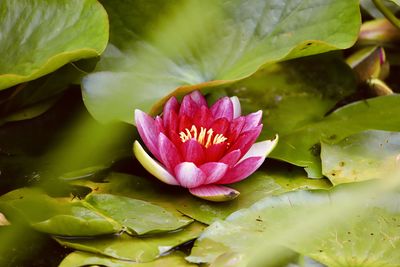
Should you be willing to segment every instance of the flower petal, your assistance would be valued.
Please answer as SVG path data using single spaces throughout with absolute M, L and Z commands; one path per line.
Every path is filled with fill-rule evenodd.
M 197 91 L 194 91 L 189 95 L 192 100 L 199 106 L 197 107 L 206 106 L 206 107 L 208 106 L 206 101 L 204 97 L 200 91 L 196 90 Z
M 163 125 L 167 132 L 173 131 L 177 131 L 178 123 L 178 118 L 179 106 L 180 106 L 176 98 L 173 95 L 167 102 L 164 107 L 163 112 Z
M 211 125 L 214 120 L 214 118 L 211 112 L 207 106 L 201 106 L 200 109 L 198 109 L 196 113 L 193 117 L 193 123 L 198 127 L 210 128 Z
M 215 162 L 220 161 L 221 157 L 224 156 L 224 155 L 226 151 L 226 147 L 227 147 L 225 143 L 220 143 L 218 144 L 214 144 L 205 149 L 205 153 L 206 161 L 211 162 Z
M 158 141 L 158 135 L 160 132 L 159 126 L 158 128 L 156 122 L 151 116 L 140 110 L 136 109 L 135 112 L 135 120 L 136 124 L 139 134 L 146 146 L 154 156 L 158 159 L 160 159 L 157 145 Z
M 191 95 L 186 95 L 182 100 L 179 112 L 179 116 L 183 116 L 184 115 L 189 117 L 192 118 L 194 114 L 195 114 L 199 107 L 197 103 L 189 96 Z
M 267 157 L 277 145 L 279 138 L 277 134 L 273 140 L 267 140 L 253 144 L 252 146 L 246 154 L 240 159 L 239 163 L 244 160 L 251 157 Z
M 205 154 L 203 146 L 193 139 L 187 141 L 181 145 L 181 149 L 184 161 L 191 162 L 192 162 L 198 166 L 202 164 L 205 160 Z
M 176 165 L 183 161 L 181 156 L 180 153 L 174 144 L 162 133 L 160 133 L 158 139 L 158 141 L 160 156 L 162 162 L 169 171 L 170 173 L 174 173 L 174 169 Z
M 233 119 L 237 118 L 241 116 L 241 107 L 240 102 L 238 98 L 239 97 L 234 96 L 230 98 L 233 105 Z
M 168 184 L 173 185 L 179 185 L 178 181 L 162 166 L 156 161 L 146 153 L 146 152 L 137 140 L 134 143 L 134 153 L 137 159 L 147 171 L 157 178 L 161 181 Z
M 226 135 L 226 133 L 230 126 L 230 122 L 225 118 L 218 118 L 220 119 L 216 119 L 212 124 L 211 128 L 213 129 L 215 135 L 216 134 L 221 134 Z
M 242 154 L 243 155 L 247 153 L 247 152 L 255 142 L 257 139 L 260 133 L 262 128 L 262 124 L 250 130 L 245 132 L 240 135 L 234 144 L 230 147 L 229 151 L 234 151 L 232 150 L 240 149 Z
M 229 134 L 228 134 L 230 142 L 234 143 L 242 131 L 243 127 L 245 123 L 245 117 L 238 117 L 231 122 Z
M 237 163 L 241 156 L 241 152 L 240 149 L 239 149 L 231 151 L 227 154 L 220 160 L 218 161 L 224 163 L 230 166 L 234 166 Z
M 233 118 L 233 104 L 229 97 L 224 97 L 220 99 L 215 103 L 214 103 L 210 109 L 215 119 L 221 118 L 225 118 L 229 120 L 230 122 Z
M 200 198 L 211 201 L 219 202 L 231 200 L 237 197 L 240 193 L 237 191 L 231 188 L 219 185 L 205 185 L 189 189 L 190 193 Z
M 259 111 L 252 113 L 246 116 L 245 117 L 245 123 L 243 127 L 242 132 L 244 132 L 252 129 L 260 124 L 262 117 L 262 112 L 260 109 Z
M 191 188 L 197 187 L 203 184 L 206 178 L 206 176 L 194 163 L 190 162 L 182 162 L 175 167 L 175 171 L 176 177 L 182 187 Z
M 205 180 L 204 184 L 210 184 L 214 183 L 222 178 L 225 174 L 228 168 L 228 165 L 224 163 L 218 162 L 209 162 L 200 166 L 200 168 L 206 176 L 206 180 Z
M 222 179 L 217 182 L 219 184 L 229 184 L 233 183 L 238 182 L 246 178 L 258 169 L 264 161 L 266 157 L 250 157 L 240 162 L 230 169 Z
M 240 181 L 244 179 L 250 175 L 259 168 L 264 161 L 268 154 L 274 149 L 278 142 L 278 136 L 277 134 L 274 140 L 268 140 L 256 143 L 250 149 L 239 161 L 234 167 L 229 170 L 226 174 L 218 183 L 223 184 L 228 184 Z

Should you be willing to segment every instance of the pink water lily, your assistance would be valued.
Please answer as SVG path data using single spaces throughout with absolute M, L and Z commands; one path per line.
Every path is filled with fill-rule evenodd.
M 140 110 L 135 110 L 135 120 L 138 131 L 143 141 L 155 159 L 149 156 L 137 140 L 134 144 L 134 152 L 136 157 L 146 170 L 164 183 L 188 188 L 190 193 L 200 198 L 215 201 L 224 201 L 232 199 L 239 195 L 239 191 L 222 185 L 238 182 L 246 178 L 260 167 L 266 157 L 277 144 L 278 138 L 255 143 L 263 126 L 260 122 L 262 115 L 260 111 L 241 117 L 241 107 L 237 97 L 223 97 L 209 107 L 203 95 L 197 90 L 184 97 L 180 104 L 174 96 L 170 98 L 165 105 L 161 116 L 153 118 Z

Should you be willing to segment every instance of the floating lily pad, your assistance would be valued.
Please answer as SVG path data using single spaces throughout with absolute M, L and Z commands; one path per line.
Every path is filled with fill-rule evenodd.
M 99 56 L 105 48 L 108 38 L 108 22 L 107 15 L 103 7 L 95 0 L 80 0 L 42 1 L 38 2 L 5 0 L 1 2 L 0 7 L 1 16 L 0 25 L 2 32 L 0 39 L 0 90 L 17 84 L 35 79 L 53 71 L 69 62 L 84 58 Z
M 197 266 L 189 263 L 183 258 L 183 255 L 179 253 L 175 253 L 158 259 L 152 262 L 146 263 L 140 263 L 129 261 L 124 261 L 110 258 L 90 253 L 84 252 L 73 252 L 66 257 L 60 264 L 59 267 L 73 267 L 94 266 L 119 267 L 164 267 L 169 266 L 190 267 Z
M 154 104 L 153 112 L 157 111 L 167 96 L 171 94 L 182 94 L 195 89 L 227 83 L 244 78 L 252 74 L 265 64 L 349 47 L 355 42 L 360 24 L 360 16 L 358 0 L 320 0 L 316 1 L 280 0 L 267 1 L 255 0 L 250 3 L 244 0 L 224 1 L 190 1 L 183 4 L 174 2 L 129 0 L 125 2 L 102 1 L 110 17 L 111 29 L 109 45 L 99 64 L 96 72 L 87 76 L 83 82 L 83 91 L 85 103 L 90 112 L 100 121 L 118 120 L 133 123 L 132 109 L 139 108 L 148 112 Z
M 314 134 L 305 147 L 299 144 L 309 137 L 307 133 L 309 126 L 324 119 L 325 114 L 334 108 L 336 103 L 355 92 L 356 84 L 354 74 L 348 65 L 335 55 L 324 55 L 294 60 L 269 66 L 258 72 L 252 76 L 229 87 L 229 94 L 238 95 L 245 113 L 263 110 L 263 120 L 264 126 L 261 136 L 273 136 L 278 132 L 280 140 L 277 146 L 270 156 L 305 168 L 311 178 L 321 177 L 319 150 L 319 136 Z M 296 133 L 302 130 L 306 133 Z
M 106 193 L 126 196 L 137 199 L 148 201 L 163 207 L 172 212 L 178 210 L 184 214 L 198 221 L 208 224 L 212 223 L 216 219 L 225 219 L 229 214 L 242 208 L 248 207 L 263 197 L 278 194 L 289 191 L 303 189 L 328 189 L 331 185 L 326 179 L 316 180 L 308 179 L 300 169 L 293 168 L 292 170 L 283 170 L 275 169 L 273 170 L 259 171 L 240 183 L 231 186 L 242 193 L 237 199 L 223 203 L 216 203 L 198 199 L 192 196 L 183 188 L 163 185 L 153 178 L 150 177 L 146 178 L 117 173 L 113 173 L 106 179 L 107 183 L 97 183 L 81 181 L 74 184 L 88 186 L 98 193 Z
M 362 206 L 352 212 L 340 213 L 341 217 L 336 218 L 330 222 L 326 221 L 316 227 L 301 230 L 300 226 L 302 222 L 311 223 L 315 226 L 316 222 L 311 221 L 306 217 L 319 218 L 313 215 L 319 214 L 320 218 L 334 210 L 338 212 L 343 205 L 342 201 L 351 199 L 356 191 L 355 185 L 345 185 L 331 190 L 297 191 L 263 199 L 248 209 L 241 210 L 229 216 L 226 221 L 218 221 L 209 226 L 197 240 L 191 255 L 187 259 L 193 262 L 212 262 L 225 253 L 238 253 L 245 257 L 249 257 L 254 251 L 256 246 L 263 244 L 273 247 L 275 242 L 299 253 L 310 257 L 328 266 L 396 266 L 400 260 L 400 255 L 397 248 L 400 244 L 399 231 L 399 223 L 400 217 L 399 202 L 400 196 L 398 192 L 387 193 L 381 196 L 377 195 L 365 197 Z M 295 237 L 284 232 L 291 227 L 304 232 Z M 270 255 L 278 259 L 279 252 L 286 250 L 279 248 L 275 254 L 270 249 Z M 263 254 L 268 254 L 265 250 Z
M 65 236 L 89 236 L 116 233 L 121 230 L 122 226 L 102 215 L 85 207 L 81 202 L 71 202 L 67 199 L 55 199 L 48 196 L 39 189 L 21 188 L 8 193 L 0 197 L 0 210 L 4 212 L 11 219 L 25 219 L 31 226 L 40 231 L 56 235 Z
M 337 144 L 332 144 L 322 143 L 321 152 L 322 166 L 323 174 L 328 177 L 333 184 L 337 184 L 355 182 L 366 180 L 384 178 L 397 169 L 400 169 L 400 132 L 372 131 L 367 131 L 361 133 L 349 136 Z
M 95 238 L 96 239 L 68 239 L 56 238 L 57 241 L 64 246 L 79 250 L 103 255 L 121 260 L 128 260 L 138 262 L 149 262 L 154 260 L 179 245 L 198 237 L 205 227 L 205 226 L 196 222 L 187 227 L 171 233 L 158 234 L 156 235 L 145 237 L 134 237 L 126 234 Z
M 127 197 L 108 194 L 91 194 L 86 197 L 85 201 L 103 214 L 111 218 L 122 225 L 124 225 L 131 234 L 140 234 L 138 235 L 153 233 L 172 231 L 182 227 L 192 222 L 192 220 L 184 216 L 177 217 L 176 214 L 171 213 L 159 206 L 154 205 L 148 202 Z

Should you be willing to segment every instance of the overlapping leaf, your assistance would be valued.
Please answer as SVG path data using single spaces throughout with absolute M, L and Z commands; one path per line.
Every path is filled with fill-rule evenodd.
M 5 0 L 0 3 L 0 25 L 2 32 L 0 39 L 0 90 L 17 84 L 35 79 L 55 70 L 69 62 L 84 58 L 99 56 L 105 48 L 108 38 L 108 22 L 107 15 L 103 7 L 95 0 L 75 0 L 47 1 L 34 2 L 25 0 L 21 1 Z
M 132 109 L 137 108 L 147 111 L 157 102 L 179 87 L 173 94 L 177 94 L 198 88 L 230 82 L 251 75 L 264 64 L 349 47 L 355 42 L 360 22 L 358 0 L 326 0 L 250 1 L 188 1 L 183 4 L 175 2 L 129 0 L 125 2 L 103 1 L 111 20 L 111 42 L 98 67 L 97 72 L 89 75 L 83 82 L 85 103 L 92 114 L 99 120 L 107 121 L 115 119 L 133 123 Z M 152 111 L 159 110 L 158 105 Z
M 364 199 L 364 204 L 356 212 L 346 213 L 345 217 L 335 218 L 335 223 L 330 223 L 310 229 L 302 229 L 307 233 L 313 233 L 298 239 L 285 234 L 285 229 L 301 224 L 301 220 L 307 220 L 305 214 L 327 214 L 327 210 L 339 210 L 343 205 L 343 195 L 349 200 L 356 190 L 354 185 L 348 185 L 328 191 L 300 191 L 287 193 L 282 195 L 263 199 L 255 204 L 250 208 L 239 211 L 228 217 L 226 221 L 218 221 L 209 226 L 196 242 L 191 255 L 188 260 L 195 262 L 212 262 L 223 254 L 230 253 L 232 257 L 241 257 L 250 262 L 250 256 L 254 249 L 254 244 L 265 241 L 265 238 L 272 238 L 270 242 L 279 242 L 274 246 L 279 245 L 290 248 L 297 252 L 311 257 L 328 266 L 396 266 L 400 260 L 397 247 L 400 245 L 399 226 L 400 215 L 399 210 L 399 194 L 394 192 L 381 196 L 375 196 Z M 278 254 L 271 254 L 271 258 L 279 258 Z M 277 251 L 286 251 L 284 248 Z M 273 243 L 268 243 L 273 247 Z

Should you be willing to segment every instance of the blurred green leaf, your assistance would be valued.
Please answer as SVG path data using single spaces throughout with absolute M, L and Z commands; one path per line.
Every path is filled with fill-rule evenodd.
M 162 257 L 152 262 L 146 263 L 139 263 L 130 261 L 126 261 L 118 260 L 94 254 L 90 253 L 82 252 L 73 252 L 66 257 L 60 264 L 59 267 L 71 267 L 96 266 L 98 265 L 110 267 L 165 267 L 167 266 L 186 267 L 197 266 L 186 262 L 181 254 L 177 253 Z
M 75 0 L 47 1 L 34 2 L 26 0 L 21 1 L 5 0 L 0 3 L 0 25 L 2 32 L 0 39 L 0 90 L 17 84 L 35 79 L 51 72 L 69 62 L 84 58 L 99 56 L 105 48 L 108 38 L 108 22 L 107 15 L 103 7 L 95 0 Z
M 372 131 L 366 131 L 361 133 L 349 136 L 337 144 L 332 144 L 322 143 L 321 152 L 322 166 L 323 174 L 328 177 L 333 184 L 347 183 L 379 178 L 385 178 L 388 174 L 393 173 L 396 169 L 400 168 L 400 132 Z
M 294 60 L 269 66 L 246 79 L 230 86 L 229 93 L 238 96 L 241 102 L 244 113 L 253 112 L 257 110 L 263 110 L 263 132 L 261 136 L 273 137 L 278 132 L 280 140 L 277 146 L 270 156 L 306 168 L 310 177 L 321 177 L 319 153 L 318 147 L 319 143 L 319 135 L 308 135 L 308 126 L 324 119 L 325 114 L 334 108 L 336 103 L 353 93 L 356 88 L 356 82 L 352 70 L 339 58 L 334 55 L 324 55 Z M 300 144 L 307 138 L 313 138 L 306 145 Z M 298 133 L 300 129 L 304 129 L 304 133 Z
M 160 110 L 160 106 L 169 94 L 182 94 L 195 89 L 227 83 L 244 78 L 252 74 L 265 64 L 349 47 L 355 42 L 360 24 L 360 14 L 357 0 L 312 0 L 264 1 L 254 0 L 250 2 L 241 0 L 229 1 L 200 1 L 174 2 L 130 0 L 116 5 L 114 1 L 102 1 L 110 17 L 111 28 L 110 43 L 99 64 L 96 72 L 87 76 L 83 81 L 83 89 L 85 103 L 91 113 L 100 121 L 118 120 L 133 123 L 133 109 L 138 108 L 155 113 Z
M 138 234 L 138 235 L 171 231 L 183 227 L 193 221 L 184 216 L 178 217 L 176 215 L 169 212 L 161 207 L 148 203 L 148 202 L 121 196 L 117 196 L 109 194 L 90 194 L 84 200 L 98 211 L 116 221 L 127 228 L 127 231 L 132 234 Z
M 75 249 L 99 254 L 121 260 L 128 260 L 138 262 L 148 262 L 153 261 L 165 253 L 177 246 L 198 237 L 205 227 L 205 226 L 196 222 L 188 226 L 175 232 L 159 234 L 146 237 L 133 237 L 126 234 L 95 238 L 96 239 L 69 239 L 55 238 L 62 245 Z
M 280 240 L 278 244 L 310 257 L 328 266 L 334 267 L 339 266 L 397 266 L 400 261 L 400 255 L 397 248 L 400 244 L 398 233 L 400 216 L 399 205 L 399 193 L 388 193 L 382 196 L 376 196 L 364 199 L 364 204 L 354 212 L 343 217 L 337 218 L 334 223 L 323 225 L 317 229 L 303 229 L 308 233 L 307 238 L 301 239 L 287 236 Z M 245 258 L 251 254 L 255 244 L 269 242 L 268 238 L 284 233 L 286 229 L 306 219 L 307 214 L 316 214 L 320 212 L 328 212 L 335 207 L 340 209 L 342 197 L 354 195 L 355 185 L 346 185 L 329 190 L 301 191 L 292 192 L 277 196 L 266 198 L 256 203 L 250 208 L 241 210 L 229 216 L 226 221 L 219 221 L 215 222 L 207 228 L 196 242 L 191 254 L 187 259 L 193 262 L 204 262 L 211 263 L 222 254 L 235 252 Z
M 56 235 L 65 236 L 89 236 L 114 233 L 119 231 L 123 228 L 119 224 L 96 212 L 87 208 L 80 202 L 72 202 L 67 199 L 55 199 L 50 197 L 39 189 L 22 188 L 10 192 L 0 197 L 0 209 L 12 220 L 20 221 L 24 219 L 36 229 L 40 231 Z

